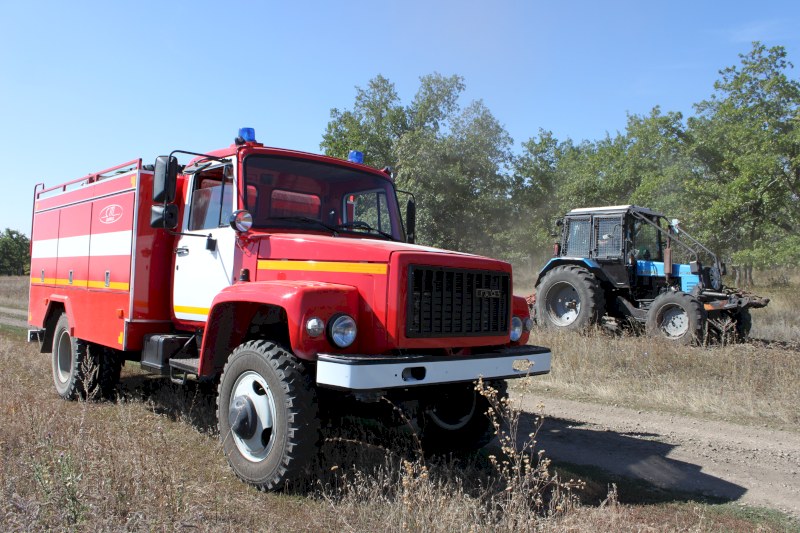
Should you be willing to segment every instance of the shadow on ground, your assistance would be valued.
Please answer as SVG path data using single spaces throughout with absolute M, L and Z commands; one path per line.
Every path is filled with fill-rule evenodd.
M 623 433 L 588 428 L 578 422 L 555 418 L 545 418 L 537 436 L 538 448 L 545 450 L 545 455 L 572 472 L 619 485 L 620 501 L 633 503 L 693 500 L 700 499 L 713 502 L 723 502 L 737 500 L 746 492 L 746 488 L 703 472 L 700 466 L 687 462 L 669 458 L 668 454 L 674 449 L 673 445 L 659 440 L 660 435 L 649 433 Z M 537 418 L 524 412 L 521 426 L 528 431 L 536 426 Z
M 598 503 L 604 499 L 611 484 L 617 485 L 619 502 L 627 503 L 655 503 L 696 500 L 718 503 L 738 499 L 747 491 L 743 487 L 704 473 L 699 466 L 667 457 L 673 446 L 659 440 L 656 434 L 626 433 L 589 429 L 574 421 L 547 417 L 538 432 L 536 450 L 543 450 L 557 468 L 570 477 L 576 476 L 589 481 L 589 490 L 580 498 L 587 504 Z M 387 428 L 376 419 L 348 416 L 324 425 L 319 457 L 310 468 L 314 483 L 312 490 L 336 484 L 343 472 L 371 475 L 378 469 L 395 469 L 403 460 L 414 461 L 423 458 L 411 424 L 401 423 L 397 427 Z M 216 434 L 216 385 L 190 381 L 183 385 L 172 384 L 168 378 L 147 375 L 124 375 L 120 384 L 121 397 L 129 401 L 141 401 L 150 404 L 155 413 L 189 424 L 197 431 L 212 435 Z M 487 457 L 501 454 L 495 441 L 484 449 L 472 454 L 452 454 L 445 458 L 424 458 L 431 467 L 431 473 L 440 472 L 449 479 L 466 480 L 478 490 L 497 484 L 495 471 Z M 539 419 L 533 414 L 521 413 L 519 439 L 520 445 L 535 428 Z

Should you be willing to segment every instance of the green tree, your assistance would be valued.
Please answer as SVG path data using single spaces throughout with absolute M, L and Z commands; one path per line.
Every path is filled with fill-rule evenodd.
M 763 266 L 778 264 L 796 264 L 800 257 L 800 240 L 797 235 L 800 228 L 800 82 L 787 76 L 792 65 L 787 61 L 785 48 L 779 46 L 768 48 L 759 43 L 753 43 L 752 51 L 741 56 L 741 65 L 720 70 L 721 79 L 715 83 L 715 92 L 712 97 L 696 105 L 697 116 L 688 119 L 688 133 L 692 139 L 695 159 L 702 165 L 703 172 L 696 174 L 687 185 L 686 198 L 706 238 L 715 241 L 739 264 Z
M 365 150 L 365 162 L 378 167 L 389 165 L 395 167 L 398 188 L 412 190 L 418 199 L 418 242 L 435 246 L 508 258 L 524 255 L 512 241 L 516 229 L 509 206 L 515 182 L 509 171 L 512 164 L 512 139 L 482 101 L 475 101 L 463 107 L 458 102 L 465 87 L 462 77 L 433 74 L 420 78 L 420 86 L 412 102 L 404 107 L 400 102 L 393 84 L 381 75 L 370 81 L 367 89 L 358 88 L 353 109 L 344 111 L 334 108 L 320 147 L 328 154 L 341 157 L 351 149 Z
M 4 232 L 0 235 L 0 275 L 24 275 L 30 273 L 30 242 L 27 236 L 17 231 L 6 228 Z

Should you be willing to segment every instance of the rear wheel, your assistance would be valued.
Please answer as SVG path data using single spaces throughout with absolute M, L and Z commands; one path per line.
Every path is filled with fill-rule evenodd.
M 58 393 L 63 399 L 72 400 L 83 397 L 85 389 L 85 374 L 88 358 L 88 343 L 76 338 L 71 335 L 67 314 L 61 314 L 56 324 L 53 338 L 52 359 L 52 371 L 54 384 Z
M 605 297 L 599 281 L 587 269 L 574 265 L 563 265 L 555 268 L 546 274 L 544 279 L 540 285 L 536 297 L 536 315 L 537 321 L 547 327 L 560 328 L 570 330 L 582 330 L 593 324 L 598 323 L 605 310 Z
M 678 291 L 670 291 L 660 295 L 653 301 L 647 316 L 647 333 L 652 336 L 660 336 L 679 344 L 688 345 L 694 342 L 700 344 L 703 340 L 707 316 L 702 304 L 695 298 L 686 293 Z
M 319 439 L 319 421 L 315 390 L 304 372 L 301 364 L 294 356 L 277 345 L 266 341 L 251 341 L 241 345 L 234 350 L 225 366 L 219 386 L 218 401 L 218 424 L 224 452 L 235 473 L 244 481 L 264 490 L 278 490 L 293 482 L 300 480 L 316 453 Z

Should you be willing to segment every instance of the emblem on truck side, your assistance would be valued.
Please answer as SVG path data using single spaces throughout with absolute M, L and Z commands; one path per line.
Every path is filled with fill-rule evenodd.
M 99 219 L 101 223 L 105 224 L 109 224 L 113 223 L 117 221 L 122 217 L 123 211 L 122 207 L 117 204 L 111 204 L 102 209 L 99 214 Z
M 497 298 L 501 298 L 502 294 L 500 290 L 495 289 L 491 289 L 477 288 L 476 291 L 476 297 L 481 298 L 490 298 L 494 299 Z

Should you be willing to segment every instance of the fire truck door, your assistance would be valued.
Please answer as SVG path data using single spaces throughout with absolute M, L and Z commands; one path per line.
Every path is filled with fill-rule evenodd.
M 182 233 L 177 242 L 173 290 L 173 308 L 176 319 L 206 321 L 213 299 L 220 290 L 232 284 L 235 243 L 235 232 L 227 223 L 233 210 L 235 189 L 230 172 L 230 166 L 218 167 L 198 173 L 193 176 L 186 205 Z

